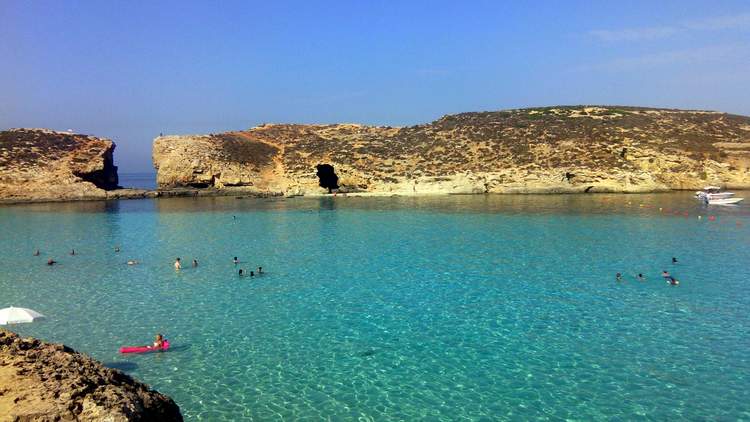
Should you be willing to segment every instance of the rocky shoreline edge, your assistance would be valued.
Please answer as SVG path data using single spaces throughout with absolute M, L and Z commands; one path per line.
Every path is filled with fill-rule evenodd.
M 164 421 L 183 421 L 179 408 L 173 400 L 118 370 L 107 368 L 97 361 L 64 345 L 47 343 L 33 338 L 22 338 L 13 332 L 0 328 L 0 421 L 46 421 L 59 420 L 98 421 L 102 420 L 117 421 L 155 420 Z
M 15 205 L 41 203 L 64 203 L 75 202 L 172 198 L 201 197 L 221 197 L 254 198 L 307 197 L 311 198 L 343 196 L 356 197 L 413 197 L 436 196 L 465 195 L 567 195 L 604 193 L 613 194 L 639 194 L 693 191 L 697 189 L 657 189 L 628 191 L 616 190 L 605 190 L 587 191 L 575 188 L 569 189 L 563 189 L 556 187 L 548 188 L 511 188 L 504 192 L 425 192 L 413 193 L 396 191 L 392 192 L 344 192 L 312 194 L 286 194 L 282 192 L 259 192 L 253 189 L 235 188 L 211 189 L 213 188 L 158 190 L 122 189 L 107 191 L 107 196 L 91 196 L 29 199 L 25 198 L 12 198 L 0 199 L 0 205 Z M 746 191 L 747 187 L 743 186 L 735 188 Z M 727 189 L 735 189 L 728 185 Z

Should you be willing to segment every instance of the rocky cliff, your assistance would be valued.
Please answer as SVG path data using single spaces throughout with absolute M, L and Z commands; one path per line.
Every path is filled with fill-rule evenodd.
M 675 189 L 698 189 L 707 184 L 718 184 L 733 188 L 750 188 L 750 117 L 715 112 L 602 106 L 563 106 L 490 112 L 476 112 L 445 116 L 432 123 L 408 127 L 376 127 L 353 124 L 314 125 L 266 124 L 245 131 L 193 136 L 164 136 L 154 139 L 153 157 L 159 188 L 210 188 L 229 191 L 237 190 L 273 194 L 322 194 L 337 186 L 343 191 L 387 194 L 466 193 L 642 192 Z
M 8 331 L 0 329 L 0 421 L 54 421 L 58 420 L 83 421 L 181 421 L 182 417 L 178 407 L 172 399 L 152 390 L 145 385 L 116 370 L 107 368 L 88 357 L 59 344 L 49 344 L 30 338 L 23 339 Z
M 113 153 L 115 145 L 111 140 L 98 138 L 91 136 L 39 129 L 13 129 L 0 132 L 0 200 L 53 200 L 106 198 L 108 190 L 116 189 L 118 184 L 117 168 L 113 163 Z

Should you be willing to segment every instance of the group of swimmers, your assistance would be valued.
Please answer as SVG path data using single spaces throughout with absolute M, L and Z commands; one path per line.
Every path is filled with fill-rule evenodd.
M 249 272 L 244 269 L 239 269 L 237 274 L 241 277 L 247 276 L 254 277 L 256 273 L 255 271 L 251 270 Z M 182 267 L 181 258 L 177 257 L 175 260 L 174 265 L 175 270 L 180 270 Z M 240 262 L 236 255 L 233 259 L 233 263 L 236 267 Z M 263 270 L 261 266 L 257 267 L 257 274 L 259 276 L 263 274 Z M 198 261 L 194 258 L 192 262 L 192 267 L 198 267 Z
M 180 257 L 177 257 L 174 263 L 174 266 L 175 270 L 179 270 L 182 268 L 181 259 Z M 199 264 L 198 263 L 197 259 L 193 259 L 192 262 L 191 266 L 194 268 L 198 267 Z
M 238 276 L 241 277 L 248 276 L 253 278 L 256 274 L 253 270 L 247 271 L 241 268 L 238 271 Z M 257 268 L 257 275 L 259 276 L 263 274 L 263 270 L 261 266 L 260 266 L 258 267 Z M 233 262 L 235 266 L 239 264 L 240 262 L 237 256 L 233 257 Z
M 679 280 L 676 280 L 667 270 L 663 270 L 661 274 L 662 278 L 666 281 L 666 283 L 671 285 L 676 286 L 680 284 Z M 637 281 L 647 281 L 642 273 L 638 273 L 636 277 Z M 617 271 L 616 276 L 616 281 L 620 282 L 623 281 L 623 277 L 621 273 Z M 676 257 L 672 257 L 672 263 L 676 265 L 678 261 Z
M 48 266 L 52 266 L 58 263 L 59 262 L 53 259 L 54 258 L 49 258 L 46 263 Z M 40 256 L 40 250 L 38 249 L 37 248 L 33 254 L 33 256 Z M 70 254 L 72 256 L 76 255 L 76 253 L 74 249 L 71 249 Z

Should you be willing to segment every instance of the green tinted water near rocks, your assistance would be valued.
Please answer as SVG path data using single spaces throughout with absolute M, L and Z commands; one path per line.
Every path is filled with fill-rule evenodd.
M 47 321 L 11 327 L 22 334 L 65 343 L 146 382 L 175 399 L 188 419 L 332 420 L 591 419 L 649 420 L 702 419 L 734 420 L 750 418 L 749 305 L 750 207 L 706 209 L 685 193 L 649 195 L 479 196 L 408 198 L 237 199 L 213 198 L 24 205 L 0 208 L 0 306 L 28 306 L 48 315 Z M 156 332 L 163 332 L 174 346 L 170 352 L 150 355 L 118 355 L 118 346 L 149 343 Z M 268 273 L 260 278 L 238 278 L 237 268 L 253 269 L 261 264 Z M 666 268 L 682 282 L 676 289 L 665 284 L 658 275 Z M 187 268 L 175 273 L 171 263 L 179 255 Z M 50 256 L 61 263 L 51 268 L 44 264 Z M 615 283 L 615 272 L 624 274 L 624 283 Z M 138 266 L 125 265 L 128 258 L 142 261 Z M 647 282 L 635 281 L 638 272 L 646 274 Z M 197 269 L 188 267 L 194 257 L 201 263 Z M 234 255 L 244 261 L 235 267 Z

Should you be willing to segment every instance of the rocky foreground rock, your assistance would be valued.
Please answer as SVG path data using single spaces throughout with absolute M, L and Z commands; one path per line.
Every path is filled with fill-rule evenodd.
M 0 200 L 51 200 L 102 199 L 107 198 L 108 192 L 118 188 L 118 177 L 113 155 L 115 145 L 111 140 L 92 136 L 40 129 L 13 129 L 0 132 Z
M 658 191 L 676 189 L 699 189 L 708 184 L 716 184 L 731 188 L 750 188 L 750 117 L 715 112 L 604 106 L 567 106 L 456 114 L 447 116 L 428 124 L 398 128 L 343 124 L 321 125 L 266 124 L 244 131 L 192 136 L 161 136 L 154 140 L 153 157 L 160 189 L 188 188 L 224 191 L 240 190 L 266 194 L 304 195 L 325 193 L 338 187 L 343 191 L 388 194 L 477 193 L 636 192 Z
M 0 328 L 0 421 L 181 421 L 182 417 L 179 408 L 172 399 L 151 389 L 120 371 L 107 368 L 94 360 L 63 345 L 46 343 L 30 338 L 22 338 L 11 332 Z

